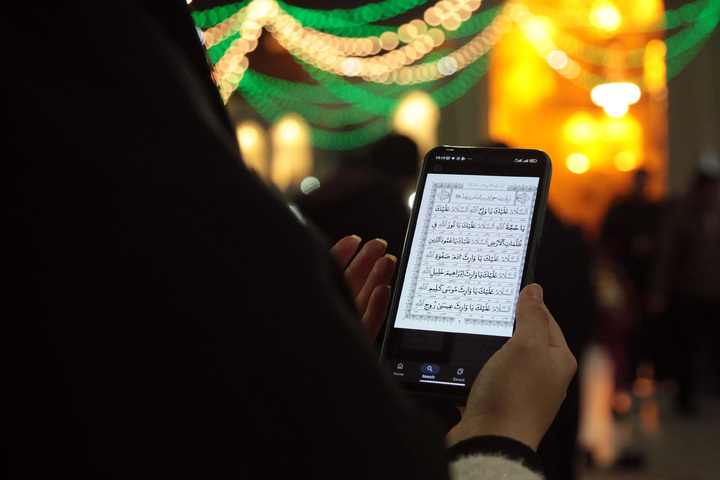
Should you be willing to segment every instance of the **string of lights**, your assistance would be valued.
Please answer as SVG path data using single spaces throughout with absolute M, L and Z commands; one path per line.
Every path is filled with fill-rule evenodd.
M 376 26 L 371 23 L 392 18 L 429 2 L 429 0 L 386 0 L 379 3 L 373 3 L 353 9 L 346 10 L 340 9 L 325 11 L 307 9 L 290 5 L 284 2 L 278 2 L 283 9 L 305 26 L 327 33 L 350 37 L 361 37 L 380 34 L 393 28 L 391 27 Z
M 700 0 L 692 4 L 682 7 L 682 15 L 676 11 L 666 12 L 665 16 L 657 15 L 644 23 L 628 21 L 632 25 L 640 25 L 637 29 L 630 30 L 627 26 L 622 31 L 643 32 L 664 32 L 671 31 L 670 27 L 662 27 L 666 23 L 674 28 L 687 27 L 667 37 L 665 41 L 668 47 L 667 58 L 671 59 L 683 55 L 698 44 L 702 45 L 709 35 L 716 27 L 720 18 L 720 1 Z M 623 62 L 627 68 L 642 68 L 646 47 L 626 50 L 622 50 L 615 48 L 606 48 L 589 43 L 568 32 L 577 29 L 572 27 L 565 31 L 554 29 L 546 29 L 558 48 L 570 56 L 586 63 L 599 66 L 610 66 Z M 538 17 L 540 11 L 544 17 L 548 14 L 548 8 L 533 9 L 533 14 Z M 577 13 L 573 15 L 587 19 L 587 14 L 583 15 Z
M 698 0 L 672 11 L 620 15 L 608 0 L 593 3 L 594 10 L 565 10 L 553 8 L 528 0 L 509 0 L 500 6 L 478 12 L 482 0 L 389 0 L 352 9 L 316 10 L 302 8 L 277 0 L 245 0 L 238 3 L 192 13 L 215 68 L 221 94 L 226 102 L 236 90 L 268 121 L 273 122 L 288 112 L 295 112 L 310 122 L 314 146 L 333 149 L 354 148 L 389 132 L 391 117 L 399 99 L 413 89 L 427 92 L 440 109 L 466 93 L 487 70 L 486 54 L 514 27 L 518 28 L 536 51 L 558 75 L 589 91 L 607 82 L 603 68 L 623 66 L 625 80 L 634 84 L 644 92 L 663 89 L 666 81 L 679 73 L 697 54 L 720 21 L 720 0 Z M 262 75 L 251 68 L 248 55 L 256 49 L 262 31 L 267 31 L 306 71 L 315 84 L 287 81 Z M 624 49 L 616 45 L 604 46 L 602 40 L 628 34 L 655 32 L 658 38 L 640 48 Z M 411 20 L 397 25 L 374 25 L 380 21 L 387 21 L 416 9 L 423 10 Z

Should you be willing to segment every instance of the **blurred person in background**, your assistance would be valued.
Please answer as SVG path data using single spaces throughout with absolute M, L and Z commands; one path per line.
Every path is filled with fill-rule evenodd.
M 619 405 L 624 405 L 623 400 L 629 396 L 639 363 L 643 360 L 652 360 L 654 344 L 648 334 L 652 335 L 652 331 L 645 328 L 652 321 L 652 314 L 648 310 L 648 282 L 657 244 L 657 236 L 663 205 L 649 200 L 645 191 L 650 174 L 645 170 L 640 169 L 635 172 L 630 190 L 627 194 L 616 199 L 609 209 L 602 226 L 594 273 L 602 320 L 598 326 L 597 338 L 608 350 L 614 362 L 615 391 L 618 396 Z
M 709 393 L 718 394 L 720 385 L 720 282 L 718 277 L 720 270 L 720 182 L 718 176 L 701 172 L 696 175 L 685 196 L 670 207 L 662 223 L 653 273 L 650 286 L 651 308 L 659 314 L 664 314 L 661 326 L 666 354 L 664 360 L 667 366 L 668 374 L 678 382 L 677 407 L 682 412 L 691 414 L 698 411 L 698 401 L 701 395 Z
M 420 159 L 417 144 L 407 136 L 391 134 L 374 143 L 369 149 L 358 154 L 359 158 L 346 157 L 336 171 L 315 190 L 306 195 L 299 195 L 292 199 L 303 215 L 308 219 L 334 243 L 351 231 L 365 239 L 380 238 L 388 241 L 388 253 L 400 258 L 409 219 L 410 210 L 407 199 L 417 181 Z

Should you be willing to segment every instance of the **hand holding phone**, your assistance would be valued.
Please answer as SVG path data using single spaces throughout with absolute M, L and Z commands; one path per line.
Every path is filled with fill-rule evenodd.
M 521 287 L 531 282 L 532 270 L 542 228 L 551 176 L 551 161 L 546 155 L 538 150 L 442 146 L 431 150 L 424 159 L 402 257 L 399 264 L 398 279 L 392 302 L 381 357 L 395 378 L 411 393 L 443 397 L 464 404 L 475 378 L 484 364 L 513 334 L 516 304 Z
M 452 445 L 468 438 L 481 435 L 496 435 L 513 438 L 529 446 L 535 450 L 555 417 L 564 399 L 569 384 L 576 370 L 577 362 L 570 350 L 558 325 L 543 303 L 542 290 L 539 285 L 529 285 L 522 291 L 518 300 L 516 332 L 506 345 L 487 362 L 473 386 L 461 421 L 447 435 L 448 444 Z

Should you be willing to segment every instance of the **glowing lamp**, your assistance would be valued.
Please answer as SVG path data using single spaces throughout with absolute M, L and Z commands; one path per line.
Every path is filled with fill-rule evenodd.
M 573 153 L 567 157 L 566 162 L 567 169 L 576 174 L 581 174 L 587 172 L 590 166 L 590 162 L 588 158 L 584 155 L 580 153 Z
M 604 0 L 599 0 L 593 3 L 589 19 L 592 25 L 599 29 L 605 30 L 609 32 L 613 32 L 621 26 L 622 22 L 622 18 L 618 10 L 611 2 Z
M 300 133 L 300 126 L 298 122 L 294 119 L 290 118 L 286 118 L 278 124 L 280 135 L 282 139 L 289 143 L 293 142 L 299 137 Z
M 253 125 L 245 124 L 237 127 L 237 134 L 241 147 L 247 148 L 251 148 L 257 143 L 259 136 L 258 129 Z
M 624 172 L 630 171 L 636 168 L 640 163 L 637 157 L 632 152 L 624 151 L 617 154 L 614 159 L 614 163 L 617 169 Z
M 628 110 L 628 106 L 635 103 L 640 99 L 641 93 L 639 87 L 633 83 L 625 82 L 619 82 L 615 83 L 610 83 L 597 86 L 591 91 L 591 99 L 595 105 L 601 106 L 609 116 L 616 118 L 622 117 Z

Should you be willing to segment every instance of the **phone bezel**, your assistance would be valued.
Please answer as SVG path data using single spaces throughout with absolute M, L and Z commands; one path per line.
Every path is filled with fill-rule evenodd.
M 399 306 L 400 293 L 404 283 L 412 241 L 417 225 L 419 208 L 428 173 L 441 173 L 535 177 L 539 178 L 538 191 L 532 218 L 525 263 L 523 267 L 521 286 L 532 283 L 534 264 L 541 237 L 546 209 L 552 171 L 551 159 L 544 152 L 534 149 L 519 149 L 490 147 L 440 146 L 429 151 L 424 158 L 420 173 L 414 202 L 401 257 L 398 263 L 397 279 L 390 306 L 387 324 L 381 350 L 381 362 L 386 359 L 386 349 L 395 330 L 394 325 Z M 411 394 L 440 399 L 459 405 L 464 404 L 470 391 L 471 385 L 465 387 L 449 386 L 417 382 L 399 381 L 403 388 Z M 504 339 L 498 346 L 508 340 Z M 529 162 L 533 158 L 537 162 Z

